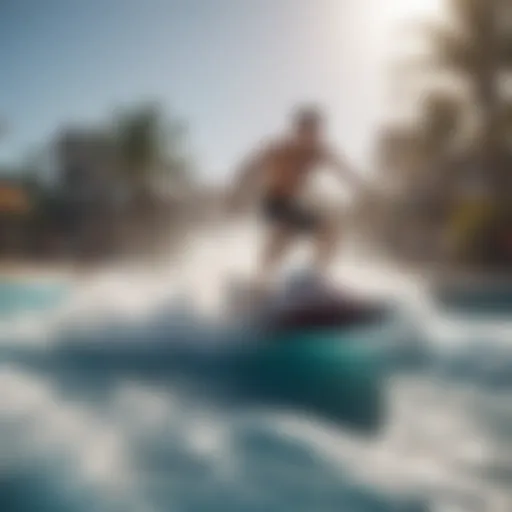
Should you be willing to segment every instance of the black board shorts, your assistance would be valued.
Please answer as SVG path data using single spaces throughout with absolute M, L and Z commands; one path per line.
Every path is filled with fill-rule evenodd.
M 280 226 L 293 231 L 304 233 L 316 232 L 320 226 L 321 220 L 317 213 L 300 204 L 292 198 L 276 196 L 268 196 L 263 199 L 262 206 L 262 213 L 265 221 L 272 225 Z

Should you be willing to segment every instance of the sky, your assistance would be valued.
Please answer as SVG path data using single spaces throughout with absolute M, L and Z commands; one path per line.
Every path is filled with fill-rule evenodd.
M 0 116 L 8 128 L 0 143 L 0 162 L 12 162 L 49 140 L 58 128 L 68 124 L 92 124 L 108 121 L 115 107 L 145 100 L 158 100 L 171 112 L 186 122 L 192 151 L 202 176 L 209 180 L 221 180 L 231 173 L 238 160 L 262 138 L 280 132 L 285 126 L 288 112 L 298 102 L 314 102 L 323 106 L 329 116 L 330 140 L 359 165 L 369 165 L 376 130 L 387 107 L 388 66 L 400 44 L 399 24 L 435 9 L 440 0 L 0 0 Z

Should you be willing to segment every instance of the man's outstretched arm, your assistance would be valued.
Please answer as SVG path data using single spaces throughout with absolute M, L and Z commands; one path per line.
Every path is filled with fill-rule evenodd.
M 349 164 L 347 158 L 343 155 L 330 151 L 326 151 L 325 158 L 326 163 L 329 165 L 344 182 L 347 182 L 356 189 L 362 192 L 367 190 L 368 192 L 369 186 L 359 173 Z
M 239 207 L 248 190 L 250 190 L 255 182 L 258 175 L 264 166 L 267 160 L 269 152 L 269 148 L 264 147 L 259 148 L 246 158 L 239 167 L 236 172 L 233 185 L 230 190 L 228 199 L 230 208 L 235 208 Z

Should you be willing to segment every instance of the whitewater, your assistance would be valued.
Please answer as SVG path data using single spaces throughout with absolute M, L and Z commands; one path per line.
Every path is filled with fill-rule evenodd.
M 481 319 L 450 314 L 433 303 L 420 276 L 404 272 L 350 249 L 335 268 L 333 279 L 368 294 L 396 299 L 406 320 L 400 339 L 382 339 L 381 346 L 392 355 L 392 366 L 383 384 L 388 418 L 379 431 L 369 437 L 303 411 L 259 407 L 226 407 L 224 401 L 202 400 L 190 390 L 190 379 L 168 377 L 161 374 L 141 377 L 126 370 L 114 354 L 117 347 L 157 345 L 168 354 L 195 356 L 223 341 L 212 335 L 212 325 L 221 324 L 223 295 L 229 279 L 248 276 L 253 268 L 257 233 L 244 227 L 220 232 L 191 233 L 178 259 L 143 268 L 125 264 L 71 282 L 66 277 L 45 277 L 43 281 L 61 280 L 68 288 L 65 297 L 43 311 L 19 311 L 1 319 L 0 344 L 0 502 L 3 510 L 160 512 L 165 511 L 372 511 L 509 512 L 512 506 L 512 323 L 505 318 Z M 88 363 L 70 365 L 67 358 L 52 360 L 51 367 L 30 362 L 75 346 L 107 346 L 113 355 L 100 371 L 92 371 Z M 297 252 L 290 265 L 299 264 L 305 253 Z M 24 360 L 7 357 L 14 352 L 24 354 Z M 193 374 L 199 388 L 205 375 Z

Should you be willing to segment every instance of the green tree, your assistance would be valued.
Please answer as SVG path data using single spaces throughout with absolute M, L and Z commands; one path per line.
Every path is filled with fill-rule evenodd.
M 184 126 L 179 120 L 167 114 L 158 103 L 141 103 L 121 110 L 116 114 L 112 136 L 118 177 L 129 197 L 122 219 L 123 244 L 131 251 L 157 254 L 161 247 L 168 248 L 169 240 L 183 222 L 173 196 L 192 183 L 191 166 L 187 153 Z
M 394 124 L 383 128 L 379 141 L 378 156 L 380 167 L 387 170 L 388 178 L 395 182 L 399 182 L 400 188 L 407 192 L 412 188 L 423 187 L 426 182 L 439 182 L 448 178 L 446 166 L 442 164 L 449 159 L 460 137 L 463 127 L 463 109 L 459 100 L 452 94 L 439 90 L 428 95 L 422 103 L 419 115 L 419 122 L 409 122 Z
M 478 146 L 481 168 L 488 172 L 487 178 L 498 196 L 503 190 L 502 185 L 508 169 L 504 168 L 501 156 L 505 142 L 503 127 L 503 112 L 508 101 L 502 92 L 503 79 L 512 71 L 512 4 L 506 0 L 448 0 L 449 16 L 447 23 L 430 24 L 423 27 L 431 49 L 426 59 L 422 58 L 416 63 L 415 74 L 419 69 L 426 74 L 436 70 L 464 84 L 467 94 L 465 109 L 471 109 L 471 116 L 477 120 L 475 140 Z
M 153 198 L 156 189 L 162 190 L 162 183 L 166 183 L 168 188 L 189 178 L 189 167 L 185 153 L 184 140 L 184 127 L 179 121 L 166 115 L 164 111 L 158 104 L 152 103 L 138 105 L 122 110 L 116 115 L 113 137 L 117 155 L 118 170 L 134 196 L 140 198 Z
M 503 86 L 512 71 L 512 2 L 505 0 L 447 0 L 449 16 L 444 23 L 422 23 L 422 36 L 426 36 L 430 50 L 426 56 L 415 56 L 404 64 L 407 74 L 398 75 L 403 79 L 408 76 L 418 78 L 426 84 L 438 81 L 434 87 L 424 86 L 422 92 L 431 91 L 421 105 L 416 123 L 391 127 L 384 131 L 380 149 L 388 161 L 398 165 L 405 193 L 418 208 L 426 189 L 434 193 L 434 205 L 451 200 L 451 207 L 446 210 L 455 221 L 455 231 L 459 231 L 457 238 L 465 242 L 458 252 L 460 258 L 473 257 L 476 247 L 498 247 L 494 240 L 481 243 L 487 235 L 493 233 L 499 238 L 510 238 L 510 234 L 493 228 L 507 224 L 503 219 L 510 219 L 509 200 L 511 190 L 512 134 L 512 103 Z M 447 193 L 451 189 L 462 191 L 467 178 L 475 180 L 475 172 L 490 194 L 486 204 L 469 204 Z M 439 89 L 447 78 L 450 88 Z M 435 186 L 429 188 L 424 185 L 429 182 Z M 485 259 L 480 249 L 478 258 Z M 469 169 L 471 175 L 463 177 Z

